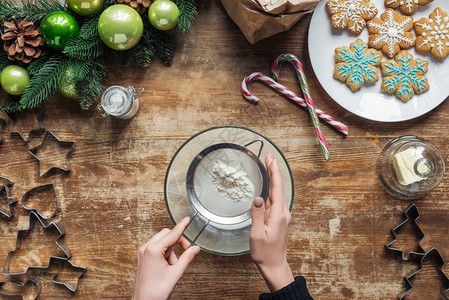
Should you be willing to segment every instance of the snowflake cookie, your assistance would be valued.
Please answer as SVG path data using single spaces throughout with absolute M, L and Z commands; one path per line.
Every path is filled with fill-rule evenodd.
M 327 9 L 331 16 L 331 23 L 333 28 L 338 29 L 343 29 L 348 28 L 349 31 L 354 34 L 359 35 L 366 26 L 366 21 L 373 19 L 377 15 L 378 11 L 374 4 L 369 1 L 371 0 L 329 0 L 326 4 Z
M 345 46 L 341 47 L 335 49 L 336 63 L 333 76 L 334 78 L 346 83 L 350 87 L 353 92 L 355 92 L 367 83 L 377 82 L 379 78 L 378 64 L 380 64 L 383 54 L 376 50 L 368 48 L 366 43 L 364 43 L 361 39 L 357 39 L 355 42 L 351 43 L 349 48 Z
M 412 55 L 407 51 L 403 50 L 396 56 L 394 60 L 389 60 L 381 64 L 382 75 L 384 76 L 381 88 L 385 92 L 392 93 L 396 92 L 396 96 L 406 103 L 415 93 L 420 94 L 429 90 L 429 84 L 427 79 L 424 75 L 428 70 L 428 62 L 418 58 L 414 59 Z
M 448 13 L 440 8 L 436 8 L 430 15 L 429 18 L 422 18 L 414 23 L 415 32 L 417 33 L 418 37 L 417 36 L 415 47 L 417 51 L 429 52 L 436 57 L 441 60 L 445 59 L 449 53 L 449 20 Z
M 378 50 L 382 49 L 383 53 L 390 58 L 393 58 L 402 49 L 407 49 L 413 46 L 415 43 L 414 35 L 410 31 L 413 27 L 413 18 L 408 16 L 399 16 L 399 13 L 394 10 L 389 8 L 381 16 L 381 18 L 376 18 L 368 22 L 368 30 L 370 34 L 368 41 L 368 45 Z
M 399 9 L 403 14 L 407 15 L 411 15 L 418 9 L 419 5 L 425 6 L 426 5 L 433 1 L 434 0 L 384 0 L 384 3 L 386 7 L 392 8 L 394 9 L 399 8 Z

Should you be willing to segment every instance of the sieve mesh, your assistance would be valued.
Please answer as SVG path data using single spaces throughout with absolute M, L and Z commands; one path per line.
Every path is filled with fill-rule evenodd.
M 215 215 L 225 217 L 234 217 L 242 214 L 250 210 L 251 205 L 254 198 L 261 195 L 263 185 L 262 176 L 258 165 L 252 158 L 245 153 L 236 149 L 228 148 L 223 148 L 211 152 L 202 158 L 197 167 L 194 174 L 194 190 L 201 205 L 210 212 Z M 233 201 L 224 197 L 217 189 L 212 179 L 212 166 L 216 161 L 220 161 L 230 166 L 239 167 L 246 173 L 248 178 L 254 186 L 255 192 L 250 198 L 237 201 Z

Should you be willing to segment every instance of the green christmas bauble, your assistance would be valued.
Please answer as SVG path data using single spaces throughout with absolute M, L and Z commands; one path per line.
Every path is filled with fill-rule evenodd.
M 69 66 L 63 71 L 58 88 L 59 93 L 66 97 L 73 99 L 77 99 L 76 85 L 78 81 L 81 78 L 77 78 L 77 77 L 75 73 L 74 68 Z
M 51 48 L 58 50 L 62 50 L 68 41 L 78 35 L 79 31 L 79 26 L 77 22 L 74 17 L 69 14 L 65 12 L 60 11 L 56 11 L 49 14 L 42 20 L 41 25 L 41 31 L 45 41 L 47 45 Z
M 120 4 L 117 4 L 109 7 L 101 13 L 98 23 L 98 30 L 100 37 L 105 44 L 109 47 L 116 50 L 126 50 L 131 48 L 139 42 L 143 33 L 143 22 L 140 15 L 136 10 L 129 6 Z
M 179 10 L 176 4 L 169 0 L 157 0 L 150 6 L 148 14 L 149 19 L 151 23 L 156 29 L 164 31 L 174 28 L 177 24 L 179 16 Z
M 67 0 L 69 7 L 77 14 L 83 16 L 90 16 L 100 11 L 102 8 L 104 4 L 104 0 Z
M 24 93 L 27 86 L 29 84 L 30 78 L 29 74 L 27 70 L 19 66 L 15 65 L 10 65 L 2 70 L 0 77 L 1 86 L 6 92 L 12 95 L 20 95 Z

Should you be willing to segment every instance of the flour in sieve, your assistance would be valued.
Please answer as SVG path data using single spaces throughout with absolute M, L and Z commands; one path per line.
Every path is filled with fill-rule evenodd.
M 245 202 L 253 197 L 255 190 L 254 185 L 247 176 L 247 173 L 242 170 L 244 169 L 240 166 L 236 168 L 232 166 L 228 165 L 220 160 L 217 160 L 212 164 L 211 169 L 211 179 L 214 184 L 216 189 L 222 196 L 228 200 L 236 202 Z

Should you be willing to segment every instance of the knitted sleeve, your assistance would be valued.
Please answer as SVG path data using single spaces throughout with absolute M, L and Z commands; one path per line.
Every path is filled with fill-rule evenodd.
M 297 276 L 292 283 L 277 291 L 272 293 L 264 293 L 260 295 L 259 300 L 314 300 L 311 296 L 308 291 L 305 278 L 301 276 Z

